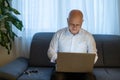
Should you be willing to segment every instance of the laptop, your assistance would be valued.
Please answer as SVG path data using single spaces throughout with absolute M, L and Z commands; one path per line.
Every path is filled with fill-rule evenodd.
M 59 52 L 58 55 L 56 63 L 56 71 L 59 72 L 81 72 L 79 73 L 83 72 L 81 73 L 92 72 L 93 70 L 95 56 L 95 54 L 91 53 L 71 53 L 63 52 Z

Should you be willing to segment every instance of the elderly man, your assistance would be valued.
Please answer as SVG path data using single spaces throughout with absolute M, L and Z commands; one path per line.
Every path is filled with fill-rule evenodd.
M 96 62 L 98 57 L 97 55 L 96 44 L 94 39 L 92 35 L 93 34 L 91 34 L 82 28 L 83 19 L 83 15 L 81 11 L 79 10 L 72 10 L 69 14 L 68 19 L 67 17 L 68 27 L 66 27 L 57 31 L 53 37 L 50 44 L 48 51 L 48 57 L 50 58 L 51 62 L 55 62 L 57 58 L 57 53 L 60 52 L 71 52 L 86 53 L 94 53 L 96 54 L 95 61 Z M 57 77 L 57 79 L 55 80 L 63 80 L 65 73 L 64 74 L 62 73 L 56 73 Z

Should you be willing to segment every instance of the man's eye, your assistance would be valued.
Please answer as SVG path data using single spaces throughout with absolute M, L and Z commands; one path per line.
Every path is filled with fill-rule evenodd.
M 74 24 L 70 24 L 70 26 L 74 26 Z
M 75 25 L 78 26 L 80 26 L 80 24 Z
M 80 24 L 70 24 L 70 26 L 80 26 Z

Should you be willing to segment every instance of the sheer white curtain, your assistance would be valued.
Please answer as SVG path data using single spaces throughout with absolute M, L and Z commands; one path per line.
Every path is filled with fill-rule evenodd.
M 28 57 L 29 55 L 29 50 L 32 37 L 36 32 L 55 32 L 59 29 L 65 27 L 67 27 L 67 21 L 68 13 L 73 9 L 78 9 L 82 11 L 84 15 L 84 19 L 83 28 L 87 30 L 93 34 L 115 34 L 120 35 L 120 17 L 119 12 L 120 14 L 119 7 L 119 0 L 13 0 L 12 2 L 13 6 L 21 12 L 21 14 L 22 15 L 18 16 L 22 21 L 24 25 L 24 28 L 22 32 L 16 32 L 19 33 L 20 39 L 16 40 L 16 52 L 19 53 L 23 53 L 20 55 Z

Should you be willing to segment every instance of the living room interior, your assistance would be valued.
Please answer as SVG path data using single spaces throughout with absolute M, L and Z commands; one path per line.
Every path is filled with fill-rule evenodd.
M 87 30 L 94 35 L 111 35 L 119 36 L 119 37 L 114 39 L 119 39 L 120 36 L 120 0 L 96 0 L 89 1 L 85 0 L 79 0 L 81 1 L 75 0 L 71 0 L 67 1 L 63 0 L 55 0 L 57 1 L 51 0 L 52 1 L 44 0 L 21 0 L 10 0 L 11 6 L 16 9 L 20 12 L 20 13 L 21 14 L 16 16 L 22 21 L 23 25 L 22 31 L 20 31 L 15 28 L 13 28 L 13 30 L 18 36 L 19 37 L 15 37 L 15 41 L 13 42 L 12 49 L 10 52 L 10 54 L 8 54 L 7 49 L 2 46 L 0 46 L 0 67 L 1 67 L 15 60 L 20 57 L 23 57 L 29 59 L 30 57 L 30 53 L 31 45 L 33 37 L 36 33 L 42 32 L 52 33 L 52 34 L 61 28 L 63 28 L 67 26 L 67 16 L 70 10 L 74 9 L 78 9 L 82 11 L 84 15 L 84 19 L 83 28 Z M 99 42 L 98 38 L 99 37 L 95 36 L 98 41 Z M 107 38 L 104 39 L 107 41 Z M 114 46 L 114 42 L 113 40 L 113 44 Z M 120 68 L 119 64 L 118 67 Z M 102 37 L 104 38 L 106 36 Z M 118 44 L 120 44 L 119 41 Z M 110 63 L 106 64 L 109 65 L 109 64 Z M 116 46 L 116 41 L 115 44 Z M 118 55 L 119 56 L 120 58 L 120 55 Z

